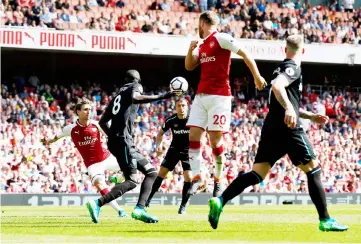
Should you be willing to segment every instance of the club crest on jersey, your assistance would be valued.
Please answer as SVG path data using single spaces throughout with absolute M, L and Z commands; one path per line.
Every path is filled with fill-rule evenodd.
M 210 43 L 210 48 L 213 48 L 215 43 L 213 41 L 211 42 Z
M 178 126 L 178 124 L 174 124 L 174 127 L 177 128 Z

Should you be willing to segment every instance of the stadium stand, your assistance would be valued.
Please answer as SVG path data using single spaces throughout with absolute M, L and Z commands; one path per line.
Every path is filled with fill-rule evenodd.
M 90 193 L 94 192 L 79 155 L 70 140 L 63 140 L 46 147 L 39 142 L 44 136 L 53 137 L 64 125 L 73 122 L 76 118 L 70 107 L 80 99 L 87 98 L 93 102 L 93 118 L 98 119 L 112 95 L 101 89 L 100 84 L 92 83 L 88 88 L 75 83 L 71 85 L 46 85 L 34 74 L 28 77 L 18 77 L 16 82 L 6 82 L 1 84 L 1 109 L 0 140 L 1 144 L 0 156 L 4 162 L 1 167 L 1 193 L 16 193 L 20 192 L 37 193 L 61 192 L 66 193 Z M 330 122 L 321 129 L 312 124 L 305 124 L 311 141 L 314 145 L 323 169 L 322 181 L 327 192 L 361 192 L 361 90 L 352 92 L 345 88 L 339 89 L 329 84 L 326 86 L 305 86 L 303 96 L 303 106 L 309 110 L 324 112 L 331 117 Z M 264 117 L 268 111 L 266 99 L 260 98 L 245 99 L 244 93 L 237 86 L 237 78 L 236 83 L 234 107 L 231 132 L 225 136 L 227 147 L 227 158 L 224 183 L 228 184 L 240 173 L 248 171 L 253 163 Z M 136 144 L 158 169 L 163 158 L 154 154 L 155 137 L 160 126 L 172 112 L 175 104 L 173 100 L 140 106 L 135 135 Z M 245 191 L 270 192 L 306 192 L 305 177 L 298 169 L 290 166 L 287 156 L 278 162 L 269 176 L 257 187 L 248 189 Z M 178 165 L 173 173 L 169 173 L 161 188 L 161 192 L 180 193 L 183 185 L 182 169 Z M 213 170 L 211 152 L 207 138 L 204 138 L 202 152 L 203 157 L 202 166 L 207 173 L 207 186 L 205 191 L 209 192 L 213 190 L 211 177 Z M 166 139 L 168 146 L 170 137 Z
M 330 1 L 329 5 L 312 6 L 305 1 L 291 1 L 267 2 L 263 0 L 251 0 L 247 1 L 241 0 L 184 0 L 180 1 L 172 0 L 155 1 L 147 0 L 86 0 L 45 0 L 41 1 L 29 0 L 3 0 L 0 6 L 0 13 L 1 23 L 6 25 L 42 28 L 54 28 L 60 30 L 80 30 L 124 31 L 192 36 L 197 36 L 197 25 L 200 10 L 212 9 L 218 13 L 220 22 L 219 31 L 231 34 L 235 37 L 248 39 L 281 40 L 294 29 L 303 34 L 307 43 L 338 43 L 361 44 L 361 8 L 356 8 L 346 0 L 342 6 L 338 1 Z

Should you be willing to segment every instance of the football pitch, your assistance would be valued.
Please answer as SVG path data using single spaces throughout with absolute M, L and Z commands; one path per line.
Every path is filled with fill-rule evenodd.
M 147 224 L 127 218 L 117 218 L 115 211 L 107 206 L 103 207 L 101 214 L 101 224 L 92 224 L 86 207 L 2 207 L 1 226 L 1 243 L 139 243 L 283 243 L 361 243 L 361 205 L 330 205 L 329 209 L 332 216 L 342 223 L 351 226 L 347 232 L 322 232 L 318 230 L 318 221 L 316 211 L 312 205 L 260 206 L 227 206 L 224 210 L 217 230 L 212 229 L 207 220 L 208 206 L 187 206 L 187 215 L 177 215 L 177 206 L 153 206 L 148 211 L 159 218 L 160 222 L 156 224 Z M 125 207 L 129 214 L 134 207 Z

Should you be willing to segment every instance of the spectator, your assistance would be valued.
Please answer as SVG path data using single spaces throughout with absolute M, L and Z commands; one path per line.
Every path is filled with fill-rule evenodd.
M 208 0 L 200 0 L 199 3 L 199 8 L 201 12 L 203 12 L 207 10 L 208 10 Z
M 116 6 L 120 8 L 124 8 L 125 4 L 122 0 L 118 0 L 120 1 L 117 1 Z
M 42 10 L 44 11 L 43 12 L 41 16 L 40 17 L 40 21 L 44 22 L 42 23 L 45 24 L 47 25 L 47 27 L 51 27 L 50 26 L 52 22 L 52 14 L 48 11 L 50 10 L 46 8 Z
M 61 15 L 61 19 L 65 22 L 70 22 L 70 16 L 65 8 L 64 10 L 63 8 L 63 13 Z
M 97 0 L 87 0 L 87 5 L 90 7 L 97 7 L 98 5 Z
M 155 0 L 154 3 L 153 1 L 150 7 L 150 10 L 162 10 L 161 7 L 160 3 L 159 5 L 159 0 Z
M 355 1 L 353 0 L 344 0 L 344 8 L 345 12 L 354 12 L 354 8 L 353 6 Z

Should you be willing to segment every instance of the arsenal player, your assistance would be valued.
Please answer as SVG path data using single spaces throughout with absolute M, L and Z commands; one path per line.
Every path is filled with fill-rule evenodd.
M 53 139 L 42 139 L 41 141 L 45 146 L 65 137 L 70 136 L 75 146 L 78 150 L 82 157 L 85 165 L 87 168 L 92 183 L 103 196 L 109 192 L 109 186 L 106 184 L 104 172 L 105 170 L 120 171 L 120 169 L 116 159 L 109 151 L 102 146 L 101 139 L 101 132 L 104 134 L 96 121 L 90 120 L 91 112 L 91 106 L 89 101 L 82 101 L 75 106 L 75 112 L 78 116 L 76 123 L 65 126 L 60 134 L 56 135 Z M 110 206 L 116 210 L 120 217 L 126 217 L 127 215 L 123 209 L 121 209 L 115 199 L 114 201 L 110 202 Z
M 224 153 L 222 138 L 222 133 L 226 133 L 229 131 L 231 118 L 231 103 L 232 99 L 229 81 L 229 75 L 231 59 L 231 52 L 235 53 L 242 57 L 252 73 L 257 89 L 263 89 L 267 84 L 263 77 L 261 76 L 254 60 L 247 52 L 245 48 L 239 45 L 235 39 L 226 33 L 221 33 L 217 32 L 218 17 L 213 11 L 205 11 L 200 15 L 199 22 L 199 35 L 204 41 L 198 45 L 198 41 L 192 41 L 185 59 L 185 68 L 189 71 L 194 70 L 200 63 L 201 69 L 201 76 L 196 95 L 192 105 L 189 119 L 187 125 L 190 129 L 189 142 L 189 157 L 194 177 L 192 191 L 195 192 L 199 186 L 200 182 L 201 144 L 200 142 L 205 130 L 207 129 L 210 139 L 214 160 L 216 162 L 214 178 L 215 184 L 213 195 L 218 197 L 220 189 L 220 182 L 224 160 Z

